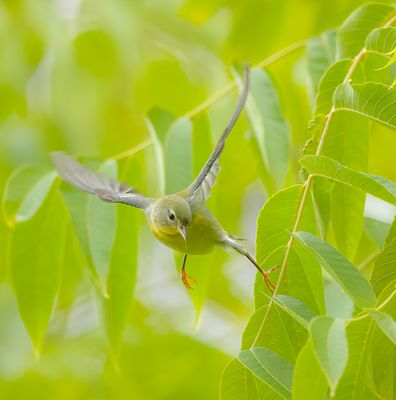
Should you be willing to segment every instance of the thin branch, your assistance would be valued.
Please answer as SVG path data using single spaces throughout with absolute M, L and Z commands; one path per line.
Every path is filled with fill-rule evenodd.
M 202 112 L 221 99 L 237 87 L 237 81 L 232 81 L 224 87 L 202 103 L 196 107 L 185 114 L 184 117 L 191 118 Z M 284 57 L 304 47 L 306 42 L 307 41 L 303 40 L 295 43 L 277 52 L 258 63 L 252 68 L 264 68 L 278 61 Z
M 147 147 L 153 143 L 153 140 L 154 139 L 150 138 L 145 141 L 125 151 L 111 157 L 112 160 L 116 160 L 117 161 L 128 157 L 142 150 Z
M 278 292 L 286 272 L 286 268 L 294 241 L 294 235 L 298 230 L 299 226 L 305 206 L 306 201 L 313 178 L 313 174 L 310 174 L 304 183 L 301 197 L 299 203 L 295 222 L 288 242 L 286 246 L 285 256 L 281 265 L 281 269 L 279 275 L 273 295 L 274 298 Z M 315 155 L 320 155 L 323 149 L 325 139 L 336 110 L 335 106 L 333 105 L 330 111 L 327 115 L 326 120 L 320 139 Z M 362 50 L 355 56 L 351 65 L 343 81 L 344 84 L 350 80 L 356 68 L 366 53 L 366 49 L 362 47 Z M 254 347 L 257 343 L 267 320 L 274 301 L 272 298 L 268 304 L 268 305 L 264 316 L 254 340 L 253 341 L 251 347 Z M 393 16 L 385 26 L 388 26 L 396 20 L 396 16 Z

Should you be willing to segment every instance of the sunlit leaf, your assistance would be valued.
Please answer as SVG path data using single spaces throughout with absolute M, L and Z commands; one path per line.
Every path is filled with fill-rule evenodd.
M 326 69 L 334 62 L 335 58 L 336 34 L 336 30 L 329 30 L 317 36 L 310 38 L 307 43 L 307 51 L 308 69 L 311 82 L 311 89 L 313 94 L 315 95 L 320 80 Z
M 176 121 L 170 128 L 165 139 L 165 160 L 166 182 L 166 193 L 169 194 L 180 191 L 186 188 L 191 184 L 193 177 L 193 165 L 192 156 L 193 152 L 192 143 L 192 124 L 190 120 L 186 118 L 183 118 Z
M 396 129 L 396 89 L 392 89 L 385 85 L 378 83 L 373 83 L 351 84 L 347 82 L 338 87 L 335 91 L 333 101 L 337 110 L 347 110 L 365 116 L 390 128 Z
M 338 384 L 336 391 L 335 399 L 339 400 L 343 399 L 360 400 L 366 400 L 365 393 L 366 386 L 365 384 L 369 366 L 369 357 L 371 341 L 372 322 L 368 319 L 363 319 L 363 320 L 351 322 L 347 327 L 348 350 L 349 354 L 348 362 L 343 375 Z
M 317 358 L 326 377 L 333 394 L 347 364 L 348 356 L 348 348 L 345 329 L 343 321 L 338 319 L 334 319 L 327 317 L 316 317 L 311 324 L 311 339 Z
M 256 376 L 269 386 L 284 399 L 291 399 L 291 392 L 293 367 L 290 363 L 275 353 L 265 348 L 259 347 L 253 347 L 253 348 L 240 352 L 237 359 L 252 372 Z
M 2 202 L 3 214 L 6 223 L 12 227 L 17 221 L 15 220 L 25 216 L 25 219 L 29 219 L 38 209 L 41 206 L 47 195 L 53 182 L 54 177 L 52 173 L 49 173 L 45 170 L 32 167 L 21 167 L 13 172 L 9 177 L 5 185 Z
M 355 171 L 327 157 L 321 156 L 305 156 L 299 162 L 311 173 L 315 175 L 320 175 L 357 188 L 392 204 L 396 205 L 396 184 L 380 176 Z
M 294 235 L 299 241 L 309 247 L 320 261 L 322 266 L 355 302 L 360 306 L 365 307 L 374 305 L 376 301 L 375 295 L 371 287 L 362 274 L 341 254 L 333 247 L 310 233 L 304 232 L 299 232 Z
M 291 362 L 294 362 L 307 337 L 307 333 L 306 329 L 302 327 L 300 322 L 295 319 L 290 313 L 283 310 L 283 308 L 274 303 L 268 310 L 268 305 L 265 305 L 256 310 L 250 319 L 243 334 L 241 349 L 244 350 L 256 346 L 265 347 L 275 352 Z
M 372 317 L 379 327 L 388 338 L 396 345 L 396 323 L 392 317 L 386 313 L 375 310 L 369 310 L 368 312 L 371 317 Z
M 12 237 L 10 256 L 11 273 L 21 317 L 30 336 L 36 351 L 39 352 L 43 341 L 50 318 L 61 278 L 65 245 L 67 218 L 66 210 L 56 191 L 52 190 L 47 196 L 40 208 L 30 219 L 19 223 L 16 227 Z
M 344 80 L 352 64 L 352 60 L 348 59 L 344 59 L 336 62 L 329 67 L 324 73 L 319 83 L 317 96 L 316 101 L 315 114 L 327 114 L 331 109 L 333 105 L 333 94 L 335 90 Z
M 220 398 L 223 400 L 236 400 L 249 399 L 253 400 L 272 399 L 277 400 L 283 398 L 275 392 L 251 372 L 237 359 L 233 359 L 226 367 L 223 373 L 220 388 Z
M 367 37 L 365 46 L 367 50 L 371 50 L 385 54 L 392 53 L 396 46 L 396 29 L 392 26 L 376 29 L 369 33 Z
M 294 368 L 292 392 L 294 400 L 305 400 L 309 398 L 320 400 L 322 400 L 326 397 L 328 386 L 326 378 L 315 355 L 311 339 L 308 339 L 305 345 L 299 354 Z
M 290 162 L 290 137 L 289 126 L 283 114 L 278 97 L 277 92 L 268 74 L 262 70 L 254 69 L 251 73 L 251 77 L 250 96 L 246 107 L 253 131 L 259 147 L 264 163 L 275 183 L 276 189 L 283 187 Z
M 391 242 L 387 244 L 382 252 L 380 253 L 375 262 L 374 267 L 371 278 L 371 283 L 374 291 L 378 295 L 392 282 L 396 281 L 396 237 Z
M 110 263 L 111 251 L 115 240 L 116 220 L 116 211 L 114 205 L 107 203 L 92 195 L 88 195 L 87 216 L 87 232 L 91 257 L 96 270 L 101 281 L 101 284 L 104 288 Z M 117 178 L 117 164 L 113 161 L 107 161 L 99 168 L 99 172 L 109 177 Z
M 338 30 L 337 35 L 337 58 L 354 57 L 364 46 L 366 38 L 369 32 L 386 24 L 394 15 L 395 10 L 392 6 L 379 3 L 373 3 L 364 5 L 357 9 L 346 19 Z

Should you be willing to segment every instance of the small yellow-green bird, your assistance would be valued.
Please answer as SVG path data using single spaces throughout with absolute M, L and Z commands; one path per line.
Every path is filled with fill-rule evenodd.
M 267 272 L 262 269 L 234 235 L 227 233 L 205 205 L 215 181 L 220 168 L 218 160 L 223 150 L 226 139 L 236 122 L 245 104 L 249 89 L 249 65 L 245 64 L 245 82 L 235 110 L 229 122 L 208 160 L 196 178 L 188 188 L 183 191 L 157 199 L 145 197 L 127 184 L 120 183 L 87 169 L 71 157 L 61 152 L 56 152 L 51 154 L 57 169 L 63 179 L 80 189 L 96 195 L 101 199 L 108 202 L 126 204 L 144 210 L 151 230 L 157 239 L 168 247 L 184 254 L 181 270 L 181 277 L 186 288 L 192 288 L 192 284 L 196 282 L 194 278 L 187 274 L 186 269 L 187 255 L 197 255 L 209 253 L 217 246 L 227 249 L 233 249 L 247 257 L 262 275 L 266 285 L 271 292 L 275 289 L 267 276 L 274 268 Z

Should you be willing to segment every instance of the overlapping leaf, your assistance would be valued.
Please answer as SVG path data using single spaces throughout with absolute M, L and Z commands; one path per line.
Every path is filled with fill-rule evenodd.
M 334 106 L 339 110 L 347 110 L 365 116 L 386 126 L 392 129 L 396 129 L 396 89 L 393 89 L 383 84 L 370 82 L 359 84 L 351 84 L 347 82 L 337 88 L 334 94 Z
M 327 157 L 321 156 L 305 156 L 299 161 L 311 174 L 323 176 L 353 187 L 357 188 L 372 195 L 390 203 L 396 205 L 396 184 L 380 176 L 355 171 Z

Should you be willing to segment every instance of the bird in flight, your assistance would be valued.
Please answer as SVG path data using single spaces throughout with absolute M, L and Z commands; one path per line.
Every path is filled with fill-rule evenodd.
M 210 253 L 216 245 L 227 250 L 233 249 L 248 259 L 261 274 L 268 289 L 273 293 L 274 287 L 268 276 L 276 267 L 265 272 L 243 246 L 238 238 L 226 232 L 221 225 L 211 213 L 205 203 L 209 196 L 220 168 L 219 159 L 224 147 L 226 140 L 237 120 L 245 104 L 249 89 L 249 66 L 245 63 L 245 81 L 234 112 L 209 158 L 198 175 L 188 188 L 180 192 L 168 195 L 161 198 L 149 198 L 144 196 L 127 184 L 121 183 L 94 172 L 82 165 L 73 158 L 62 152 L 51 153 L 53 161 L 61 177 L 69 183 L 82 190 L 95 195 L 106 202 L 126 204 L 141 209 L 145 212 L 150 229 L 158 240 L 172 249 L 184 254 L 181 270 L 181 278 L 186 288 L 190 289 L 196 283 L 195 279 L 186 272 L 187 255 L 197 255 Z

